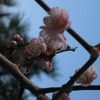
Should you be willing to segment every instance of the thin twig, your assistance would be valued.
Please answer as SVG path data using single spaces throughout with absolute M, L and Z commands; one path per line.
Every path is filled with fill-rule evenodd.
M 42 0 L 35 0 L 44 10 L 48 12 L 50 9 L 46 3 Z
M 100 90 L 100 85 L 91 85 L 87 87 L 83 87 L 80 85 L 76 86 L 73 86 L 72 91 L 86 90 Z M 40 93 L 44 94 L 47 93 L 55 92 L 60 90 L 62 88 L 60 87 L 50 87 L 46 88 L 42 88 L 40 89 Z
M 71 48 L 69 45 L 68 48 L 64 50 L 60 50 L 56 52 L 56 54 L 61 53 L 67 51 L 73 51 L 74 52 L 78 47 Z
M 19 95 L 18 96 L 18 100 L 22 100 L 22 96 L 24 92 L 25 89 L 22 84 L 20 84 Z
M 91 52 L 91 50 L 93 46 L 92 46 L 89 44 L 81 37 L 71 28 L 70 28 L 67 30 L 70 34 L 71 35 L 84 47 L 90 54 Z
M 80 70 L 73 76 L 71 78 L 66 84 L 64 84 L 60 90 L 55 96 L 52 100 L 58 100 L 58 99 L 61 95 L 67 91 L 68 87 L 72 86 L 77 79 L 91 66 L 96 60 L 98 57 L 96 58 L 90 58 Z

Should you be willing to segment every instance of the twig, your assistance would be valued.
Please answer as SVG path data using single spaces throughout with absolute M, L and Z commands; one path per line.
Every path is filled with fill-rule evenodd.
M 91 85 L 87 87 L 77 86 L 73 86 L 73 91 L 82 90 L 100 90 L 100 85 Z
M 60 90 L 55 96 L 52 100 L 58 100 L 58 99 L 61 95 L 67 91 L 68 87 L 72 86 L 77 79 L 88 69 L 91 65 L 92 64 L 96 61 L 97 58 L 90 58 L 82 68 L 73 76 L 71 78 L 66 84 L 64 84 Z
M 44 10 L 48 12 L 50 9 L 48 6 L 49 5 L 45 5 L 47 4 L 42 0 L 35 0 Z
M 67 30 L 70 34 L 71 35 L 84 47 L 90 54 L 91 52 L 91 50 L 93 46 L 92 46 L 89 44 L 81 37 L 71 28 L 70 28 Z
M 91 85 L 87 87 L 83 87 L 80 85 L 76 86 L 73 86 L 72 91 L 76 91 L 79 90 L 77 91 L 82 90 L 100 90 L 100 85 Z M 54 92 L 58 91 L 62 88 L 60 87 L 51 87 L 47 88 L 41 88 L 40 91 L 42 94 Z
M 24 92 L 25 89 L 22 84 L 20 84 L 20 88 L 18 98 L 18 100 L 22 100 L 22 96 Z
M 60 50 L 56 52 L 56 54 L 61 53 L 67 51 L 73 51 L 73 52 L 79 47 L 71 48 L 68 44 L 68 48 L 64 50 Z

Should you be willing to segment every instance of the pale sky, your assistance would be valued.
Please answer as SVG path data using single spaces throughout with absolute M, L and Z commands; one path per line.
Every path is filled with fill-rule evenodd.
M 62 8 L 67 10 L 69 14 L 71 21 L 71 27 L 81 36 L 89 43 L 92 45 L 94 45 L 100 42 L 100 0 L 44 0 L 51 8 L 56 7 Z M 50 78 L 44 74 L 41 74 L 41 77 L 39 78 L 35 76 L 32 79 L 33 82 L 41 87 L 53 87 L 60 86 L 67 82 L 69 79 L 69 77 L 73 75 L 76 68 L 80 67 L 85 64 L 85 63 L 89 58 L 90 57 L 87 51 L 70 35 L 68 34 L 70 33 L 65 32 L 65 35 L 67 39 L 67 43 L 72 47 L 76 47 L 77 45 L 78 49 L 74 52 L 66 52 L 56 55 L 56 61 L 58 69 L 57 72 L 62 75 L 58 77 L 57 76 L 57 81 L 56 81 L 51 78 Z M 43 25 L 43 17 L 47 16 L 47 13 L 34 1 L 36 0 L 17 0 L 17 2 L 19 2 L 17 6 L 17 11 L 23 14 L 24 12 L 24 19 L 28 19 L 27 20 L 30 24 L 30 29 L 28 35 L 29 33 L 29 40 L 34 37 L 38 37 L 38 35 L 40 31 L 39 27 Z M 77 91 L 73 92 L 73 90 L 70 94 L 70 96 L 71 100 L 100 100 L 100 91 Z M 95 63 L 92 65 L 96 68 L 98 72 L 98 78 L 91 84 L 96 84 L 100 85 L 100 73 L 99 75 L 100 69 L 100 56 Z M 33 100 L 33 98 L 34 97 L 29 97 L 30 99 L 28 100 Z M 50 94 L 49 95 L 50 97 Z M 34 99 L 35 100 L 35 97 Z

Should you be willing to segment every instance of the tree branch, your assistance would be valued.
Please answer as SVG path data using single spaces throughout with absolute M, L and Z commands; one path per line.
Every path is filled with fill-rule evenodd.
M 100 85 L 91 85 L 87 87 L 83 87 L 80 85 L 76 86 L 73 86 L 72 91 L 83 90 L 100 90 Z M 51 87 L 47 88 L 41 88 L 40 91 L 42 94 L 54 92 L 58 91 L 62 88 L 60 87 Z
M 24 77 L 26 76 L 19 71 L 21 70 L 19 70 L 17 65 L 15 64 L 14 64 L 6 58 L 1 54 L 0 55 L 0 63 L 4 64 L 6 69 L 6 65 L 8 70 L 9 70 L 10 74 L 12 74 L 24 87 L 25 88 L 27 89 L 35 95 L 37 96 L 39 93 L 39 87 L 37 86 L 33 83 L 29 81 L 27 77 Z
M 43 0 L 35 0 L 44 10 L 48 12 L 50 9 L 46 3 L 45 4 Z
M 58 100 L 58 99 L 61 95 L 67 91 L 70 91 L 68 90 L 69 88 L 69 87 L 73 86 L 74 82 L 88 69 L 96 60 L 98 57 L 95 58 L 90 58 L 83 66 L 74 76 L 72 76 L 70 80 L 65 84 L 64 84 L 60 90 L 55 96 L 52 100 Z

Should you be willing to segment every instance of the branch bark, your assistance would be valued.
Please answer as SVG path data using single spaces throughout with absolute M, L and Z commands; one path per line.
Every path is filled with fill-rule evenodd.
M 76 86 L 73 86 L 72 91 L 86 90 L 100 90 L 100 85 L 91 85 L 87 87 L 83 87 L 80 85 Z M 40 91 L 42 94 L 54 92 L 58 91 L 62 88 L 60 87 L 50 87 L 46 88 L 41 88 Z
M 37 96 L 39 93 L 39 87 L 37 86 L 33 83 L 23 74 L 22 74 L 18 68 L 19 67 L 15 64 L 14 64 L 6 58 L 1 54 L 0 55 L 0 64 L 1 62 L 4 66 L 5 64 L 5 69 L 7 66 L 8 71 L 9 69 L 10 74 L 11 74 L 23 85 L 25 89 L 27 89 L 35 95 Z

